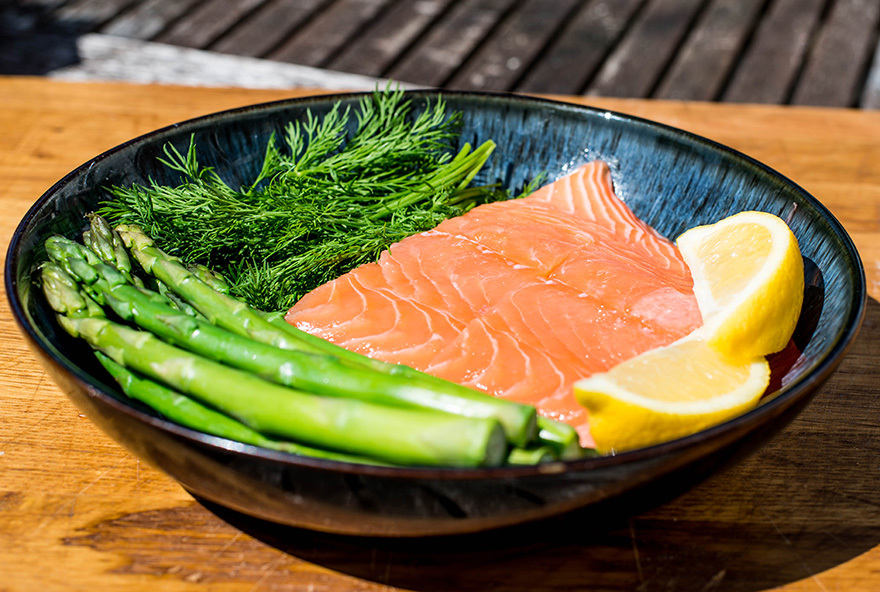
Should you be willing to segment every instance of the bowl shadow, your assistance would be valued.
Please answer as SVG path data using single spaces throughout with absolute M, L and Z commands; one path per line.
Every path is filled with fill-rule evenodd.
M 880 302 L 869 297 L 863 329 L 836 373 L 794 422 L 750 457 L 682 494 L 686 480 L 678 480 L 676 474 L 614 500 L 540 522 L 470 535 L 396 539 L 361 538 L 315 532 L 264 522 L 199 499 L 206 508 L 231 525 L 270 546 L 316 565 L 384 585 L 427 592 L 454 590 L 617 590 L 648 589 L 756 591 L 808 578 L 850 560 L 880 544 L 880 493 L 873 470 L 880 447 L 880 398 L 870 384 L 880 384 L 880 369 L 873 358 L 880 349 Z

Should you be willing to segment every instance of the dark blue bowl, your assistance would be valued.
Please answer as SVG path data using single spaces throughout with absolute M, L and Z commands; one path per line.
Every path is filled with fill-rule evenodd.
M 792 182 L 742 154 L 683 131 L 615 113 L 532 98 L 444 92 L 449 107 L 464 113 L 462 141 L 494 140 L 498 146 L 485 177 L 516 188 L 545 170 L 552 178 L 575 165 L 600 157 L 611 164 L 617 192 L 640 217 L 670 238 L 695 225 L 713 222 L 741 210 L 765 210 L 786 219 L 799 240 L 806 266 L 805 305 L 793 340 L 797 347 L 772 358 L 773 379 L 770 393 L 755 410 L 692 436 L 615 456 L 524 468 L 462 469 L 417 469 L 373 467 L 302 458 L 209 436 L 171 423 L 124 397 L 85 348 L 59 329 L 34 282 L 36 266 L 44 257 L 43 241 L 53 233 L 77 238 L 85 227 L 84 215 L 106 196 L 107 186 L 158 181 L 176 182 L 156 159 L 169 142 L 184 151 L 194 135 L 202 159 L 233 185 L 247 182 L 257 174 L 268 138 L 307 111 L 325 112 L 336 102 L 355 103 L 360 95 L 317 97 L 252 106 L 191 120 L 142 136 L 94 158 L 66 176 L 41 197 L 22 220 L 10 243 L 4 279 L 12 310 L 34 352 L 68 396 L 96 424 L 139 457 L 170 475 L 196 496 L 265 520 L 323 531 L 358 535 L 413 536 L 474 532 L 544 518 L 628 494 L 627 499 L 652 499 L 662 482 L 686 488 L 758 446 L 792 420 L 835 370 L 857 333 L 864 314 L 866 293 L 864 273 L 854 244 L 826 208 Z M 428 91 L 409 93 L 417 106 L 438 96 Z

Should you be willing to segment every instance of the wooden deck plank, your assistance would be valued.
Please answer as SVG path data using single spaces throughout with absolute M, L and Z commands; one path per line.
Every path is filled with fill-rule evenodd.
M 641 11 L 621 42 L 604 63 L 593 83 L 589 86 L 587 94 L 622 97 L 648 97 L 653 90 L 703 4 L 702 0 L 651 0 Z
M 325 7 L 332 0 L 274 0 L 266 3 L 211 46 L 212 50 L 229 54 L 253 57 L 261 57 L 266 55 L 312 18 L 317 12 Z
M 646 97 L 677 100 L 728 101 L 880 108 L 880 0 L 174 0 L 0 0 L 0 74 L 41 74 L 76 63 L 78 38 L 92 32 L 281 62 L 398 81 L 413 86 L 526 92 Z
M 532 63 L 543 48 L 560 28 L 576 4 L 576 0 L 553 0 L 554 10 L 547 10 L 547 0 L 526 0 L 504 19 L 486 42 L 463 65 L 447 84 L 451 89 L 505 91 L 514 87 L 517 80 L 521 78 L 526 67 Z
M 316 16 L 316 18 L 292 36 L 290 40 L 284 43 L 277 49 L 272 51 L 267 57 L 280 61 L 318 67 L 323 67 L 356 33 L 370 22 L 384 8 L 388 5 L 390 0 L 338 0 Z
M 698 20 L 653 96 L 663 99 L 712 101 L 718 97 L 725 81 L 732 70 L 749 34 L 756 24 L 760 11 L 766 0 L 713 0 Z
M 17 4 L 27 7 L 32 8 L 36 7 L 42 10 L 47 9 L 54 9 L 59 7 L 69 0 L 18 0 Z
M 580 94 L 598 70 L 601 64 L 621 35 L 636 10 L 643 4 L 644 0 L 595 0 L 580 8 L 537 64 L 533 65 L 514 90 L 521 92 L 539 93 Z
M 829 17 L 818 36 L 792 99 L 792 104 L 843 107 L 856 106 L 866 67 L 873 54 L 872 43 L 877 43 L 875 30 L 880 19 L 880 3 L 875 0 L 837 0 Z
M 135 0 L 73 0 L 58 7 L 51 16 L 54 24 L 68 27 L 86 32 L 94 30 L 134 4 Z
M 324 69 L 176 46 L 109 35 L 93 33 L 80 36 L 76 41 L 80 60 L 76 63 L 50 72 L 48 76 L 69 80 L 121 80 L 140 83 L 175 84 L 195 86 L 218 86 L 252 88 L 287 88 L 304 87 L 334 90 L 372 90 L 385 82 L 374 78 L 330 71 Z
M 363 75 L 381 76 L 392 66 L 444 10 L 448 8 L 453 0 L 398 0 L 357 38 L 352 41 L 339 55 L 327 64 L 327 68 L 347 72 L 356 72 Z
M 775 0 L 759 27 L 753 40 L 738 64 L 732 80 L 722 97 L 724 101 L 737 102 L 780 104 L 786 103 L 826 0 Z
M 99 29 L 100 33 L 120 36 L 133 39 L 149 40 L 154 38 L 167 28 L 169 24 L 184 14 L 200 0 L 176 0 L 172 3 L 165 0 L 148 0 L 139 3 L 131 9 L 116 16 Z
M 458 3 L 431 28 L 420 42 L 409 50 L 402 60 L 388 71 L 387 77 L 393 79 L 431 87 L 440 87 L 454 73 L 456 69 L 474 50 L 488 33 L 503 17 L 515 0 L 465 0 Z
M 188 12 L 168 29 L 156 37 L 155 41 L 174 45 L 179 47 L 206 48 L 214 41 L 263 3 L 266 0 L 207 0 Z
M 859 106 L 864 109 L 880 109 L 880 43 L 878 43 L 873 56 L 872 65 L 861 96 Z

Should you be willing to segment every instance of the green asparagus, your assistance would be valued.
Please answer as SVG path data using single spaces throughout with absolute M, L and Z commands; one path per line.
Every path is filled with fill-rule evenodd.
M 383 464 L 373 459 L 305 446 L 296 443 L 271 439 L 228 416 L 155 382 L 135 374 L 97 350 L 96 357 L 127 396 L 146 404 L 167 418 L 179 424 L 211 434 L 245 443 L 304 456 L 364 464 Z M 74 278 L 52 261 L 41 266 L 41 279 L 44 293 L 53 310 L 70 317 L 85 318 L 104 318 L 104 311 L 92 298 L 83 294 Z
M 161 384 L 137 375 L 97 350 L 96 357 L 108 372 L 119 384 L 125 394 L 146 404 L 167 418 L 181 425 L 240 442 L 299 455 L 345 462 L 376 465 L 386 464 L 376 459 L 311 447 L 296 443 L 269 438 L 228 416 Z M 42 265 L 41 274 L 44 292 L 53 309 L 70 317 L 83 318 L 104 318 L 104 311 L 91 298 L 82 294 L 76 281 L 57 264 L 50 262 Z M 524 462 L 529 456 L 523 451 L 515 448 L 509 454 Z
M 198 356 L 163 342 L 151 333 L 135 330 L 102 318 L 77 318 L 58 314 L 59 323 L 72 335 L 80 337 L 118 363 L 225 412 L 246 425 L 269 436 L 289 439 L 309 445 L 370 457 L 394 464 L 455 467 L 496 466 L 504 461 L 507 451 L 503 431 L 496 420 L 463 418 L 439 412 L 386 407 L 354 400 L 314 396 L 272 383 L 253 375 Z
M 464 397 L 459 394 L 465 388 L 446 383 L 442 392 L 404 376 L 379 373 L 364 367 L 351 365 L 333 356 L 280 349 L 230 332 L 206 322 L 188 316 L 160 303 L 126 281 L 123 275 L 110 266 L 98 263 L 90 265 L 95 274 L 87 274 L 89 278 L 96 277 L 89 287 L 120 316 L 173 343 L 201 355 L 258 375 L 268 380 L 315 394 L 348 397 L 394 406 L 436 409 L 468 417 L 495 417 L 507 429 L 515 428 L 520 431 L 507 436 L 512 443 L 524 445 L 532 438 L 528 432 L 534 415 L 534 408 L 480 394 Z M 73 248 L 63 249 L 53 248 L 48 251 L 52 256 L 63 257 L 70 268 L 82 268 L 69 260 L 77 251 Z
M 102 365 L 117 382 L 126 395 L 147 405 L 168 419 L 181 425 L 213 435 L 244 443 L 303 456 L 363 464 L 380 464 L 372 459 L 315 448 L 287 441 L 282 441 L 269 438 L 239 422 L 178 392 L 172 390 L 158 383 L 136 375 L 101 352 L 96 352 L 96 357 Z
M 129 226 L 118 229 L 124 241 L 147 272 L 152 273 L 202 313 L 212 323 L 245 337 L 287 350 L 298 350 L 322 354 L 328 353 L 344 362 L 350 367 L 348 385 L 344 390 L 352 391 L 356 382 L 362 381 L 367 389 L 395 398 L 398 404 L 429 407 L 459 414 L 478 417 L 495 416 L 502 424 L 507 437 L 514 446 L 524 446 L 537 435 L 535 408 L 495 398 L 462 386 L 401 366 L 373 361 L 291 327 L 282 330 L 245 304 L 217 292 L 201 281 L 182 265 L 154 246 L 151 240 L 139 229 Z M 332 379 L 332 370 L 329 366 L 317 373 L 315 379 L 328 384 Z M 378 371 L 356 374 L 355 365 Z M 323 364 L 328 365 L 326 356 L 322 356 Z
M 268 382 L 256 376 L 192 354 L 161 341 L 152 334 L 127 328 L 97 315 L 71 282 L 63 278 L 59 268 L 46 265 L 43 271 L 45 292 L 49 303 L 59 314 L 58 321 L 71 335 L 80 337 L 115 361 L 225 412 L 256 431 L 346 453 L 361 455 L 396 464 L 446 466 L 493 466 L 503 463 L 507 452 L 503 430 L 497 420 L 465 418 L 439 412 L 392 408 L 349 399 L 327 398 L 306 394 Z M 382 429 L 382 436 L 378 439 L 373 432 Z M 85 269 L 82 265 L 71 264 L 73 268 Z
M 101 218 L 93 215 L 82 245 L 57 236 L 47 240 L 46 249 L 53 262 L 43 266 L 43 282 L 48 302 L 60 313 L 59 322 L 71 333 L 86 338 L 95 349 L 104 351 L 116 360 L 101 360 L 128 393 L 133 388 L 159 405 L 181 400 L 174 421 L 210 433 L 228 429 L 243 435 L 233 438 L 274 448 L 298 445 L 301 454 L 377 463 L 467 466 L 528 464 L 583 456 L 575 431 L 569 425 L 536 416 L 533 408 L 488 396 L 406 367 L 379 362 L 353 353 L 305 333 L 288 324 L 280 314 L 256 311 L 223 294 L 223 279 L 206 268 L 187 268 L 160 250 L 138 228 L 121 228 L 121 235 L 108 228 Z M 430 452 L 420 450 L 392 453 L 389 449 L 362 442 L 363 433 L 356 434 L 354 448 L 326 425 L 311 429 L 304 420 L 289 422 L 269 418 L 267 407 L 278 403 L 279 391 L 273 389 L 281 389 L 313 404 L 306 412 L 315 414 L 316 400 L 362 402 L 372 413 L 344 411 L 358 429 L 364 428 L 363 415 L 382 424 L 383 431 L 398 422 L 387 412 L 429 408 L 428 415 L 456 414 L 494 421 L 493 435 L 483 435 L 489 456 L 480 459 L 470 451 L 463 459 L 461 446 L 449 454 L 434 451 L 451 449 L 449 444 L 435 442 Z M 265 383 L 271 395 L 251 410 L 238 398 L 226 403 L 216 398 L 217 386 L 207 387 L 203 376 L 189 376 L 193 366 L 207 372 L 218 362 L 221 369 L 240 373 L 246 384 Z M 116 247 L 125 242 L 145 270 L 154 274 L 146 281 L 167 290 L 165 296 L 149 289 L 132 274 L 127 255 Z M 117 315 L 149 331 L 140 332 L 109 322 L 98 304 L 110 307 Z M 165 361 L 142 362 L 142 350 Z M 182 361 L 168 351 L 193 356 Z M 416 438 L 412 433 L 399 435 L 401 441 Z M 298 440 L 288 445 L 283 438 Z M 220 371 L 221 381 L 230 379 Z
M 355 364 L 365 365 L 372 369 L 391 374 L 400 374 L 436 390 L 448 389 L 450 383 L 406 366 L 385 363 L 362 356 L 300 330 L 285 321 L 281 313 L 269 313 L 261 315 L 251 309 L 245 313 L 240 302 L 230 297 L 221 295 L 197 280 L 184 266 L 155 246 L 153 242 L 140 228 L 130 225 L 123 225 L 117 228 L 124 242 L 147 271 L 158 275 L 183 298 L 207 315 L 209 311 L 229 311 L 229 315 L 216 316 L 213 321 L 230 330 L 279 347 L 326 353 L 339 357 Z M 537 416 L 538 439 L 553 448 L 562 459 L 580 458 L 584 452 L 580 446 L 577 432 L 568 424 Z M 515 445 L 522 446 L 533 437 L 530 432 L 527 439 L 512 440 Z M 508 433 L 513 427 L 501 420 Z M 271 330 L 270 325 L 280 333 Z

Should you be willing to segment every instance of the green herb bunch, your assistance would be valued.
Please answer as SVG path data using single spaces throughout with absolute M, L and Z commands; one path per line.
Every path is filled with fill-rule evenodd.
M 99 213 L 116 223 L 136 224 L 144 228 L 167 251 L 192 264 L 202 264 L 225 275 L 233 294 L 261 310 L 286 310 L 309 291 L 363 263 L 375 260 L 384 249 L 410 235 L 430 229 L 445 219 L 465 213 L 475 205 L 509 197 L 509 193 L 490 185 L 470 186 L 495 147 L 491 141 L 472 149 L 467 143 L 454 153 L 461 118 L 459 113 L 449 113 L 441 99 L 414 116 L 411 102 L 401 90 L 386 89 L 363 96 L 355 109 L 335 107 L 321 118 L 309 112 L 303 121 L 289 122 L 280 141 L 274 136 L 268 143 L 260 172 L 248 186 L 230 187 L 212 168 L 199 164 L 196 145 L 192 140 L 186 155 L 169 145 L 161 162 L 181 174 L 180 184 L 173 187 L 151 182 L 149 186 L 112 187 L 114 199 L 103 202 Z

